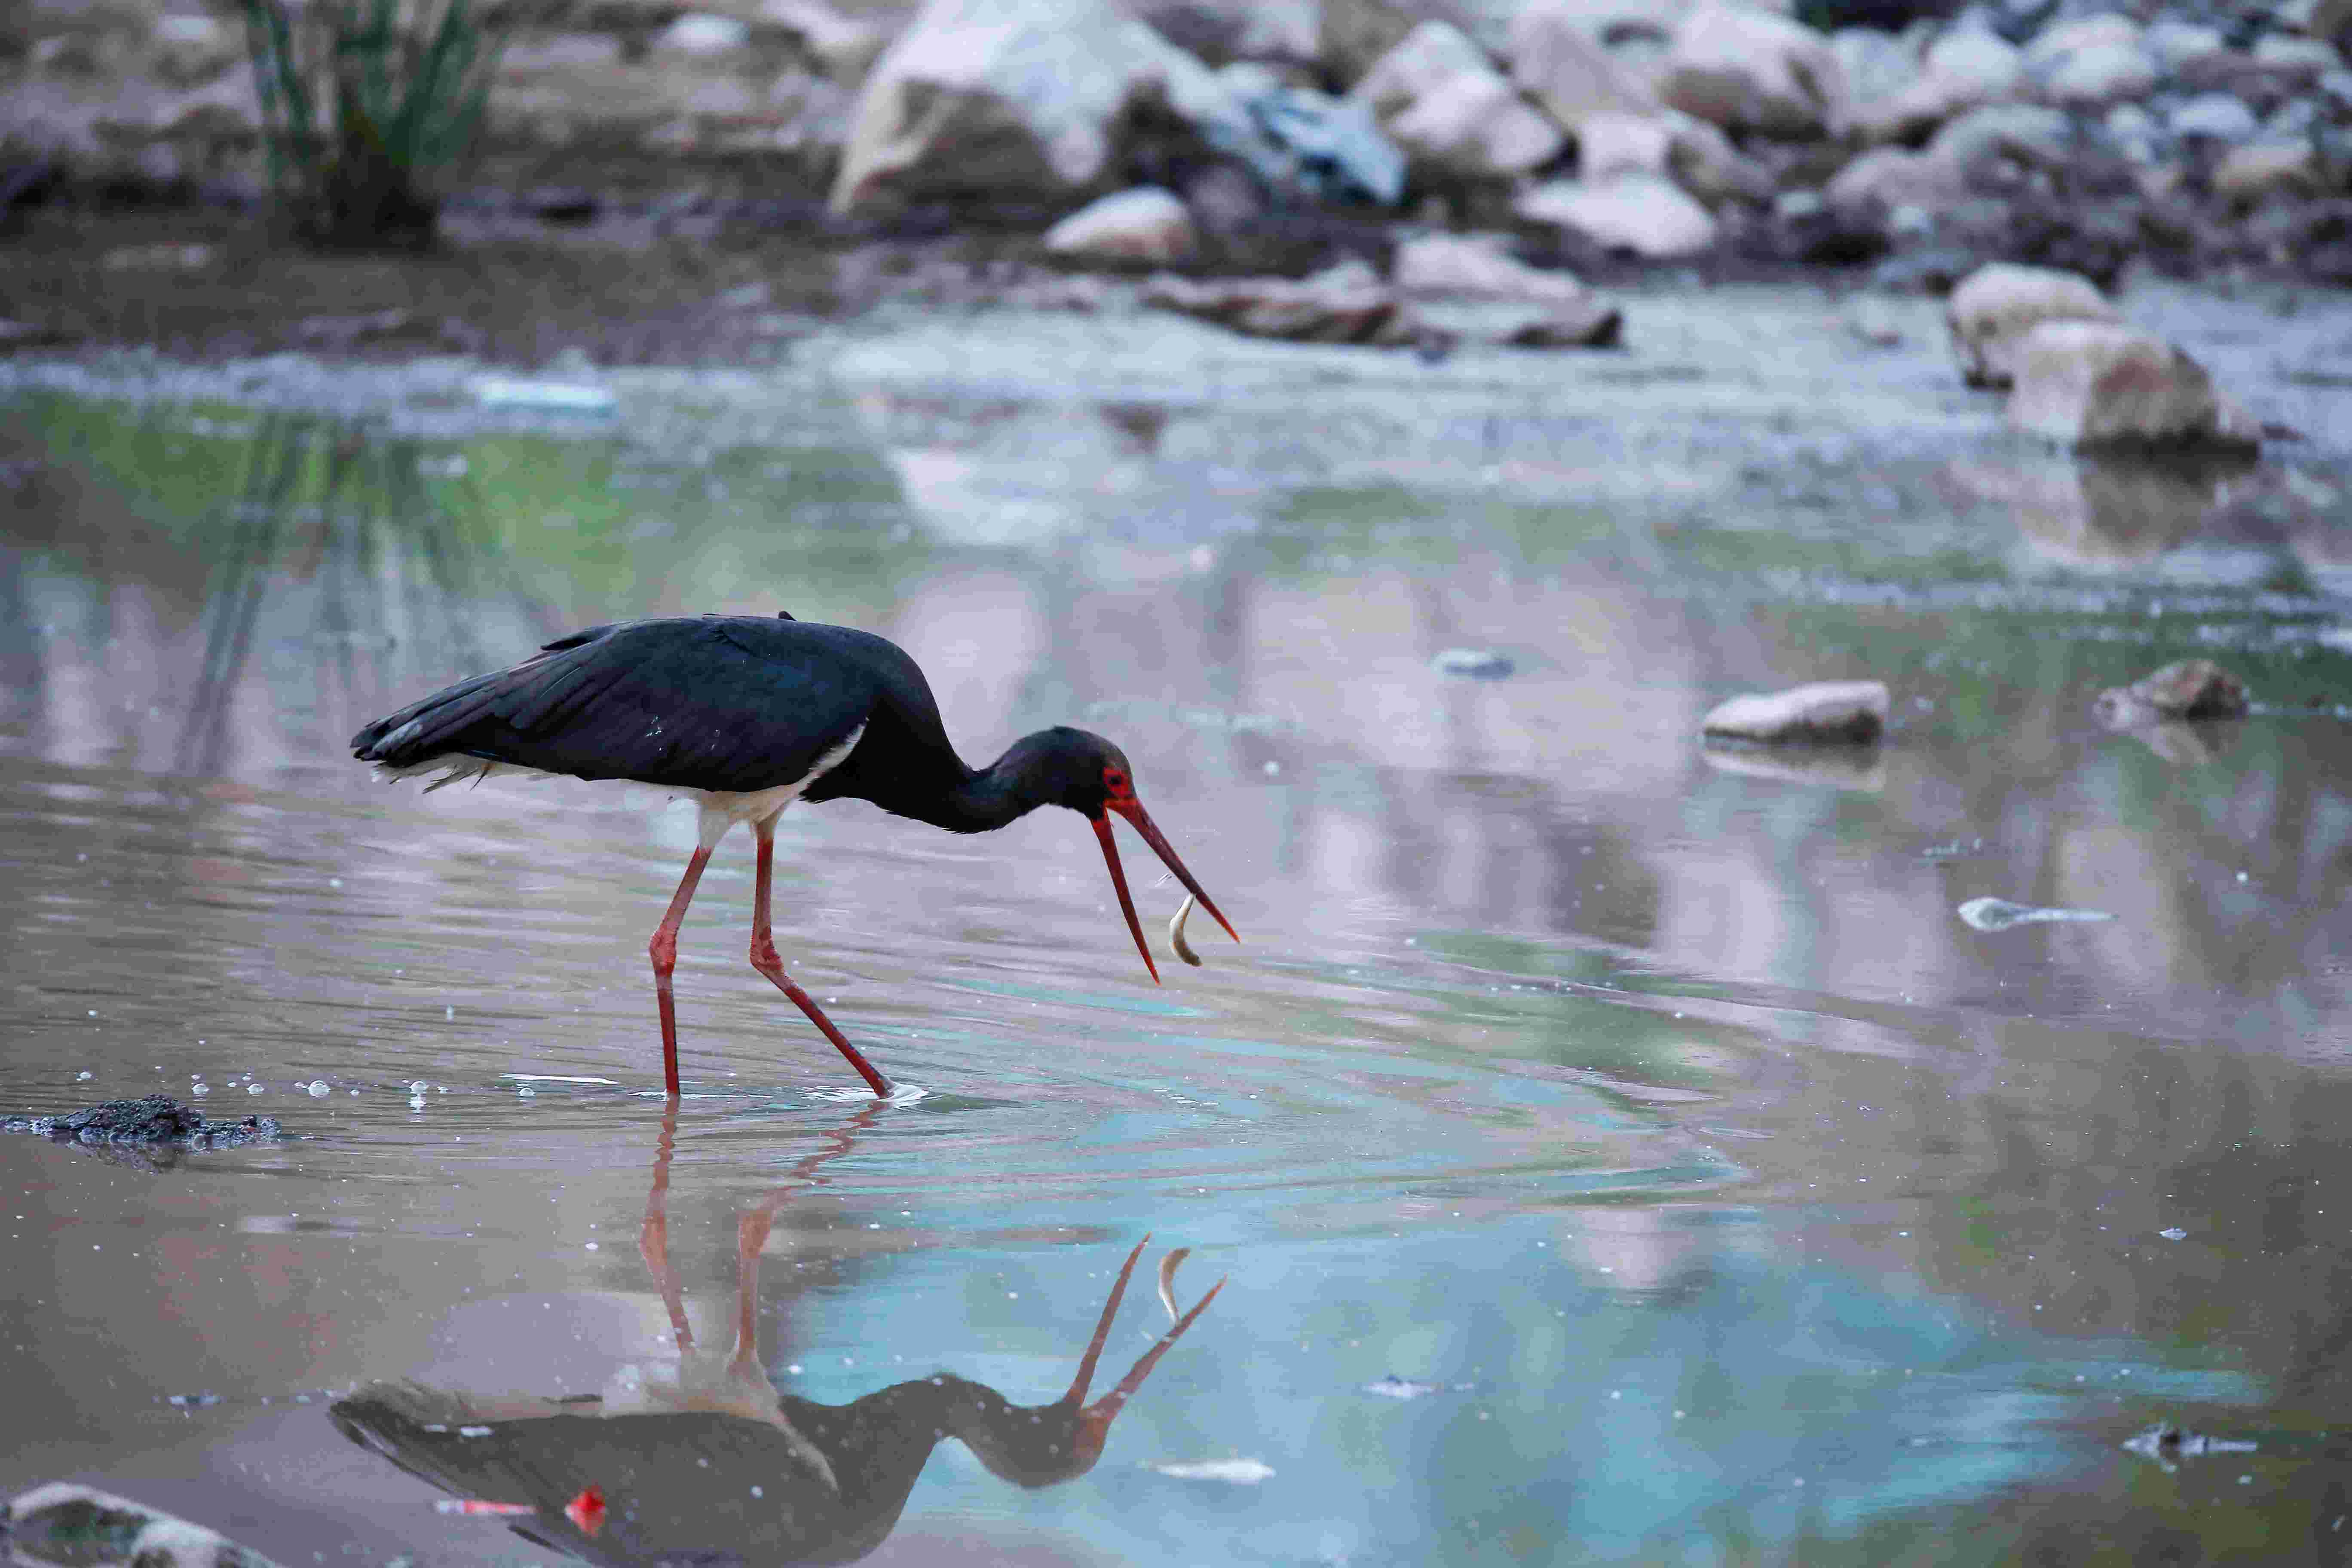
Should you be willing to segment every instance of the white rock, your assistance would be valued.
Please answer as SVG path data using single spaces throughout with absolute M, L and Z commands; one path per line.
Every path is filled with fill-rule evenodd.
M 2017 347 L 2027 333 L 2042 323 L 2062 321 L 2120 323 L 2121 315 L 2088 279 L 2062 270 L 1996 262 L 1978 268 L 1954 289 L 1947 302 L 1946 321 L 1969 385 L 2003 386 L 2012 383 Z
M 1670 105 L 1728 131 L 1754 131 L 1775 136 L 1800 137 L 1835 133 L 1843 129 L 1848 113 L 1847 93 L 1837 57 L 1822 35 L 1784 16 L 1715 0 L 1705 0 L 1681 22 L 1657 85 L 1659 96 Z
M 1398 246 L 1391 272 L 1394 286 L 1409 293 L 1517 299 L 1564 303 L 1583 301 L 1590 292 L 1581 281 L 1568 272 L 1530 267 L 1505 252 L 1506 237 L 1499 235 L 1427 234 L 1406 239 Z
M 2232 148 L 2214 169 L 2210 181 L 2213 194 L 2241 205 L 2252 205 L 2274 195 L 2314 195 L 2325 190 L 2325 181 L 2316 150 L 2308 141 L 2287 142 L 2259 142 Z
M 1512 80 L 1571 132 L 1591 113 L 1612 110 L 1636 113 L 1655 112 L 1660 106 L 1656 96 L 1640 78 L 1616 60 L 1587 26 L 1587 13 L 1572 0 L 1530 0 L 1511 17 L 1509 48 Z
M 751 41 L 749 25 L 735 17 L 702 13 L 689 13 L 677 18 L 655 36 L 651 46 L 658 50 L 699 57 L 718 56 L 741 49 Z
M 1164 189 L 1147 185 L 1107 195 L 1064 217 L 1046 231 L 1042 242 L 1048 252 L 1062 255 L 1161 263 L 1180 261 L 1194 254 L 1199 240 L 1189 213 L 1181 200 Z
M 2228 44 L 2219 28 L 2167 20 L 2151 24 L 2143 34 L 2143 43 L 2163 69 L 2175 73 L 2193 62 L 2226 52 Z
M 1547 183 L 1522 195 L 1513 205 L 1517 214 L 1527 220 L 1555 224 L 1605 247 L 1628 249 L 1650 258 L 1685 257 L 1708 248 L 1717 237 L 1717 224 L 1706 209 L 1672 182 L 1654 175 L 1630 174 L 1597 184 L 1563 181 Z
M 1580 180 L 1599 183 L 1628 173 L 1670 177 L 1675 134 L 1664 113 L 1637 114 L 1605 110 L 1588 116 L 1578 129 L 1577 171 Z
M 1092 184 L 1106 172 L 1114 152 L 1114 131 L 1145 103 L 1171 104 L 1180 111 L 1220 92 L 1212 73 L 1143 25 L 1090 0 L 932 0 L 876 63 L 858 93 L 830 204 L 838 215 L 877 209 L 929 195 L 1065 196 Z
M 2027 69 L 2038 77 L 2055 68 L 2064 57 L 2087 49 L 2119 45 L 2139 47 L 2143 37 L 2142 26 L 2126 16 L 2114 13 L 2105 13 L 2045 26 L 2024 48 L 2024 61 Z
M 2077 108 L 2095 108 L 2143 96 L 2153 90 L 2159 79 L 2154 60 L 2137 42 L 2100 44 L 2073 51 L 2059 58 L 2041 79 L 2042 90 L 2053 101 Z
M 1937 39 L 1927 51 L 1924 67 L 1928 77 L 1944 88 L 1955 108 L 1999 100 L 2016 91 L 2025 75 L 2021 51 L 1996 34 L 1979 28 L 1958 28 Z
M 1747 693 L 1730 699 L 1713 709 L 1701 722 L 1703 733 L 1768 742 L 1868 742 L 1883 734 L 1891 704 L 1888 686 L 1878 680 L 1815 682 L 1771 693 Z
M 1979 173 L 1996 160 L 2005 158 L 2036 167 L 2063 167 L 2072 153 L 2072 128 L 2066 114 L 2055 109 L 2021 103 L 2001 103 L 1973 109 L 1945 124 L 1929 142 L 1927 151 L 1965 175 Z
M 2307 73 L 2308 79 L 2315 82 L 2323 73 L 2342 68 L 2345 62 L 2333 46 L 2317 38 L 2298 37 L 2280 32 L 2267 33 L 2256 42 L 2252 52 L 2256 60 L 2265 66 L 2297 73 Z
M 2169 128 L 2176 136 L 2234 144 L 2253 138 L 2261 125 L 2252 110 L 2242 100 L 2229 92 L 2214 91 L 2197 95 L 2172 110 L 2169 116 Z
M 1907 208 L 1934 214 L 1965 198 L 1968 189 L 1964 177 L 1945 160 L 1898 146 L 1874 148 L 1849 162 L 1824 187 L 1823 194 L 1832 207 L 1853 214 L 1874 205 L 1890 212 Z
M 2016 381 L 2007 411 L 2009 422 L 2019 429 L 2077 448 L 2122 444 L 2207 444 L 2243 447 L 2258 444 L 2259 436 L 2245 415 L 2219 397 L 2207 373 L 2193 360 L 2159 338 L 2119 322 L 2080 320 L 2042 321 L 2015 343 L 2011 358 Z
M 1830 34 L 1829 43 L 1839 62 L 1852 100 L 1857 107 L 1892 99 L 1912 85 L 1922 72 L 1921 54 L 1906 40 L 1872 27 L 1846 27 Z
M 1365 103 L 1414 165 L 1456 178 L 1496 179 L 1528 172 L 1554 160 L 1565 147 L 1565 136 L 1554 121 L 1524 100 L 1468 37 L 1444 22 L 1423 22 L 1373 65 L 1350 95 Z

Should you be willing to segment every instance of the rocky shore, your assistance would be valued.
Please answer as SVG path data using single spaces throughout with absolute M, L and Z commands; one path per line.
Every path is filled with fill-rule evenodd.
M 1990 260 L 2062 267 L 2110 289 L 2136 266 L 2206 278 L 2224 271 L 2352 285 L 2352 0 L 1981 0 L 1968 5 L 1890 0 L 1805 0 L 1790 11 L 1729 0 L 1464 0 L 1404 6 L 1374 0 L 938 0 L 918 11 L 795 0 L 715 0 L 691 10 L 650 0 L 583 0 L 510 39 L 492 98 L 485 154 L 445 196 L 444 227 L 474 237 L 617 225 L 656 234 L 782 226 L 837 246 L 991 230 L 1055 268 L 1303 274 L 1356 256 L 1387 270 L 1400 237 L 1475 231 L 1502 258 L 1601 280 L 1661 265 L 1714 274 L 1771 268 L 1846 268 L 1881 286 L 1945 289 Z M 259 209 L 263 160 L 240 22 L 187 0 L 36 1 L 0 26 L 0 219 L 43 201 L 96 196 Z

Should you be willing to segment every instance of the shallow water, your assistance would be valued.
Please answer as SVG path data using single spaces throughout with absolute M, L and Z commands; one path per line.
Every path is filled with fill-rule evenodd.
M 0 393 L 0 830 L 8 1031 L 0 1110 L 39 1112 L 156 1089 L 283 1121 L 283 1141 L 145 1165 L 1 1137 L 0 1483 L 84 1479 L 196 1518 L 283 1562 L 843 1561 L 1532 1563 L 2249 1560 L 2336 1550 L 2352 1382 L 2344 1372 L 2352 835 L 2340 584 L 2352 438 L 2320 369 L 2352 345 L 2352 315 L 2284 300 L 2134 300 L 2299 441 L 2250 476 L 2089 470 L 2012 442 L 1949 372 L 1927 306 L 1891 308 L 1902 344 L 1864 347 L 1833 300 L 1766 290 L 1637 300 L 1627 355 L 1413 357 L 1248 344 L 1171 321 L 887 313 L 814 332 L 782 371 L 554 377 L 614 392 L 614 413 L 477 407 L 469 366 L 15 364 Z M 925 1092 L 882 1108 L 746 963 L 750 846 L 725 846 L 688 921 L 677 977 L 688 1097 L 666 1120 L 643 946 L 694 837 L 689 810 L 564 782 L 421 795 L 372 782 L 342 744 L 364 720 L 577 625 L 634 614 L 782 609 L 886 632 L 922 661 L 968 757 L 1051 721 L 1099 728 L 1128 750 L 1150 809 L 1248 941 L 1192 930 L 1207 966 L 1142 973 L 1082 824 L 1055 811 L 966 840 L 844 804 L 786 814 L 777 877 L 783 960 L 887 1072 Z M 1809 767 L 1697 745 L 1698 715 L 1736 690 L 1869 674 L 1895 688 L 1895 732 L 1877 752 Z M 2260 700 L 2245 723 L 2116 736 L 2093 721 L 2095 692 L 2190 653 L 2224 658 Z M 1062 1396 L 1126 1258 L 1150 1234 L 1089 1391 L 1102 1397 L 1168 1328 L 1153 1271 L 1178 1247 L 1177 1306 L 1227 1283 L 1117 1412 L 1091 1464 Z M 2115 916 L 1982 932 L 1956 913 L 1979 896 Z M 451 1494 L 540 1503 L 530 1534 L 434 1510 Z M 2161 1421 L 2257 1446 L 2218 1455 L 2122 1446 Z M 1453 647 L 1504 654 L 1507 679 L 1448 679 L 1431 661 Z M 1128 841 L 1154 942 L 1178 893 Z M 614 1522 L 590 1541 L 560 1510 L 588 1482 L 608 1491 Z

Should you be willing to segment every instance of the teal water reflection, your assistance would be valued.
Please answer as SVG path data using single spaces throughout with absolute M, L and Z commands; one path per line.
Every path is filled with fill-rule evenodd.
M 764 389 L 646 382 L 602 426 L 483 417 L 455 383 L 337 417 L 258 397 L 107 401 L 29 373 L 0 398 L 0 842 L 7 1110 L 163 1088 L 282 1116 L 295 1140 L 149 1174 L 16 1139 L 0 1144 L 8 1237 L 26 1252 L 0 1352 L 11 1479 L 79 1473 L 235 1521 L 257 1549 L 480 1561 L 491 1525 L 430 1515 L 425 1489 L 329 1429 L 327 1398 L 381 1383 L 535 1397 L 600 1390 L 691 1328 L 716 1344 L 751 1279 L 756 1366 L 728 1387 L 842 1407 L 938 1370 L 1031 1407 L 1055 1400 L 1127 1247 L 1192 1248 L 1179 1294 L 1232 1278 L 1079 1474 L 1030 1491 L 955 1441 L 927 1447 L 873 1561 L 1816 1563 L 2202 1561 L 2319 1550 L 2347 1404 L 2340 1128 L 2352 1114 L 2346 647 L 2326 491 L 2343 458 L 2161 483 L 1989 447 L 1921 374 L 1890 373 L 1887 437 L 1805 427 L 1769 452 L 1722 410 L 1617 425 L 1534 384 L 1361 385 L 1345 355 L 1270 394 L 1237 370 L 1217 398 L 1046 393 L 1051 358 L 937 365 L 884 336 Z M 359 777 L 341 744 L 363 719 L 574 626 L 633 614 L 782 609 L 882 630 L 921 660 L 968 754 L 1052 721 L 1102 727 L 1133 756 L 1159 816 L 1251 941 L 1150 989 L 1067 822 L 952 840 L 851 808 L 787 814 L 778 934 L 830 1012 L 921 1088 L 813 1178 L 792 1178 L 843 1113 L 824 1054 L 741 963 L 749 857 L 723 849 L 681 951 L 688 1098 L 670 1184 L 672 1289 L 635 1258 L 656 1112 L 642 945 L 692 837 L 686 819 L 560 784 L 416 797 Z M 1868 673 L 1898 693 L 1890 742 L 1834 764 L 1710 752 L 1696 719 L 1732 690 Z M 2192 652 L 2224 658 L 2260 700 L 2243 724 L 2112 734 L 2091 717 L 2095 692 Z M 1980 895 L 2106 910 L 2101 925 L 1975 932 L 1953 910 Z M 2252 1455 L 2157 1462 L 2121 1445 L 2160 1421 L 2256 1442 Z M 1139 1280 L 1105 1364 L 1129 1364 L 1167 1327 Z M 1450 680 L 1433 660 L 1454 647 L 1503 654 L 1509 679 Z M 798 1186 L 745 1261 L 743 1219 L 790 1177 Z M 518 1071 L 610 1080 L 518 1093 Z

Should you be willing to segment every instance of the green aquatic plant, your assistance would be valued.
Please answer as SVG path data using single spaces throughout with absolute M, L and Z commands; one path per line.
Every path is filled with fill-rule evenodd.
M 500 0 L 242 0 L 273 188 L 299 234 L 317 243 L 337 246 L 415 246 L 429 241 L 438 204 L 437 183 L 471 151 L 481 123 L 504 38 L 518 18 L 516 5 Z

